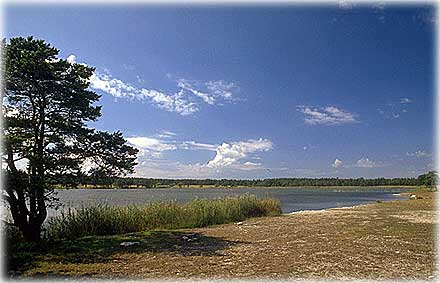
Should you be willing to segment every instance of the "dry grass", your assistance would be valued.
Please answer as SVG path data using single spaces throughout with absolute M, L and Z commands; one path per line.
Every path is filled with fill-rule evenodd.
M 178 234 L 167 238 L 168 248 L 151 248 L 151 236 L 134 235 L 130 236 L 145 243 L 134 249 L 115 249 L 104 256 L 105 260 L 83 262 L 63 261 L 58 258 L 51 260 L 49 255 L 42 256 L 36 267 L 27 271 L 27 275 L 81 276 L 107 278 L 239 278 L 271 278 L 275 279 L 302 278 L 312 279 L 317 278 L 335 279 L 350 278 L 375 279 L 431 279 L 434 274 L 435 251 L 434 226 L 434 193 L 420 193 L 421 199 L 377 203 L 351 208 L 304 212 L 276 217 L 268 217 L 251 219 L 239 224 L 229 224 L 181 231 L 178 233 L 196 233 L 198 239 L 188 243 Z

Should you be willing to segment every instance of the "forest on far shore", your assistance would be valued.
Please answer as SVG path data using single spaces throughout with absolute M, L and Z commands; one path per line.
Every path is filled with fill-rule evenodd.
M 194 187 L 287 187 L 310 186 L 420 186 L 433 187 L 436 179 L 436 172 L 431 171 L 416 178 L 374 178 L 370 179 L 364 178 L 282 178 L 260 179 L 247 180 L 245 179 L 163 179 L 147 178 L 125 177 L 86 176 L 82 177 L 77 177 L 70 179 L 66 177 L 63 187 L 78 188 L 165 188 L 175 187 L 177 188 Z

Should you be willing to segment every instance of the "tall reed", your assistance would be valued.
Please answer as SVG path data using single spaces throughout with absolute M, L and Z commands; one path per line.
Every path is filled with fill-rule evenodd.
M 205 199 L 197 199 L 185 204 L 180 204 L 174 201 L 148 203 L 148 204 L 140 206 L 131 205 L 122 207 L 105 205 L 98 205 L 90 207 L 82 207 L 78 209 L 69 209 L 64 211 L 59 215 L 49 219 L 46 229 L 46 236 L 50 239 L 69 239 L 92 235 L 110 235 L 142 231 L 152 229 L 174 229 L 200 227 L 244 220 L 251 217 L 270 216 L 279 215 L 281 211 L 280 201 L 273 199 L 258 199 L 254 196 L 247 195 L 243 196 L 209 200 Z

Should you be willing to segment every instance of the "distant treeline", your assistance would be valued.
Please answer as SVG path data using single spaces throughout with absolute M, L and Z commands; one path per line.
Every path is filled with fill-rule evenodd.
M 198 186 L 201 187 L 236 187 L 240 186 L 251 187 L 280 187 L 303 186 L 433 186 L 435 179 L 435 172 L 429 172 L 416 178 L 377 178 L 373 179 L 359 178 L 349 178 L 345 179 L 339 178 L 284 178 L 262 179 L 247 180 L 231 179 L 164 179 L 142 178 L 127 177 L 123 178 L 91 177 L 79 177 L 75 179 L 75 183 L 85 187 L 133 188 L 161 188 L 174 187 L 181 188 Z

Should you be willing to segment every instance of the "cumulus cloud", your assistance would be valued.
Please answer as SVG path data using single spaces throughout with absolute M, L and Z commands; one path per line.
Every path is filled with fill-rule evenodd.
M 373 161 L 368 159 L 369 158 L 362 158 L 357 161 L 355 166 L 357 167 L 364 168 L 370 168 L 381 167 L 381 165 L 376 162 Z
M 324 108 L 314 108 L 306 106 L 298 106 L 298 110 L 304 114 L 305 114 L 305 123 L 311 125 L 335 125 L 348 123 L 352 123 L 359 122 L 355 119 L 355 115 L 347 111 L 333 106 L 329 106 Z
M 148 159 L 152 157 L 157 158 L 162 157 L 163 153 L 167 151 L 182 150 L 200 150 L 215 151 L 216 154 L 212 160 L 207 161 L 207 163 L 200 165 L 209 168 L 214 168 L 218 169 L 228 167 L 243 170 L 251 170 L 260 168 L 261 163 L 256 163 L 249 161 L 242 163 L 240 161 L 249 157 L 252 153 L 268 151 L 272 149 L 273 146 L 271 141 L 266 139 L 261 138 L 257 140 L 250 139 L 246 141 L 231 142 L 229 143 L 225 142 L 220 145 L 204 143 L 192 141 L 173 141 L 151 137 L 138 136 L 127 138 L 128 143 L 140 150 L 138 157 L 140 157 Z
M 260 138 L 259 140 L 252 140 L 229 143 L 224 143 L 216 148 L 216 156 L 211 160 L 207 164 L 207 166 L 213 168 L 224 167 L 229 166 L 236 163 L 240 160 L 246 158 L 251 153 L 271 150 L 274 146 L 270 140 Z
M 332 165 L 332 167 L 337 168 L 341 167 L 343 164 L 343 162 L 337 158 L 336 158 Z
M 218 168 L 209 167 L 204 163 L 199 163 L 187 164 L 165 160 L 163 162 L 149 161 L 147 160 L 139 163 L 136 169 L 136 176 L 145 177 L 144 176 L 162 178 L 240 178 L 246 176 L 254 176 L 248 174 L 256 174 L 252 172 L 257 170 L 266 172 L 270 171 L 261 165 L 261 163 L 248 162 L 240 163 L 236 163 L 226 167 Z
M 266 139 L 251 140 L 225 143 L 220 145 L 196 142 L 194 141 L 178 141 L 166 140 L 149 137 L 132 137 L 127 139 L 129 143 L 140 150 L 138 157 L 135 176 L 152 176 L 164 178 L 189 178 L 225 176 L 221 174 L 239 174 L 249 172 L 256 170 L 270 170 L 258 162 L 254 162 L 245 159 L 255 159 L 252 153 L 267 151 L 273 148 L 272 142 Z M 175 150 L 198 150 L 211 151 L 215 152 L 215 157 L 211 160 L 189 164 L 185 164 L 163 158 L 163 153 Z

